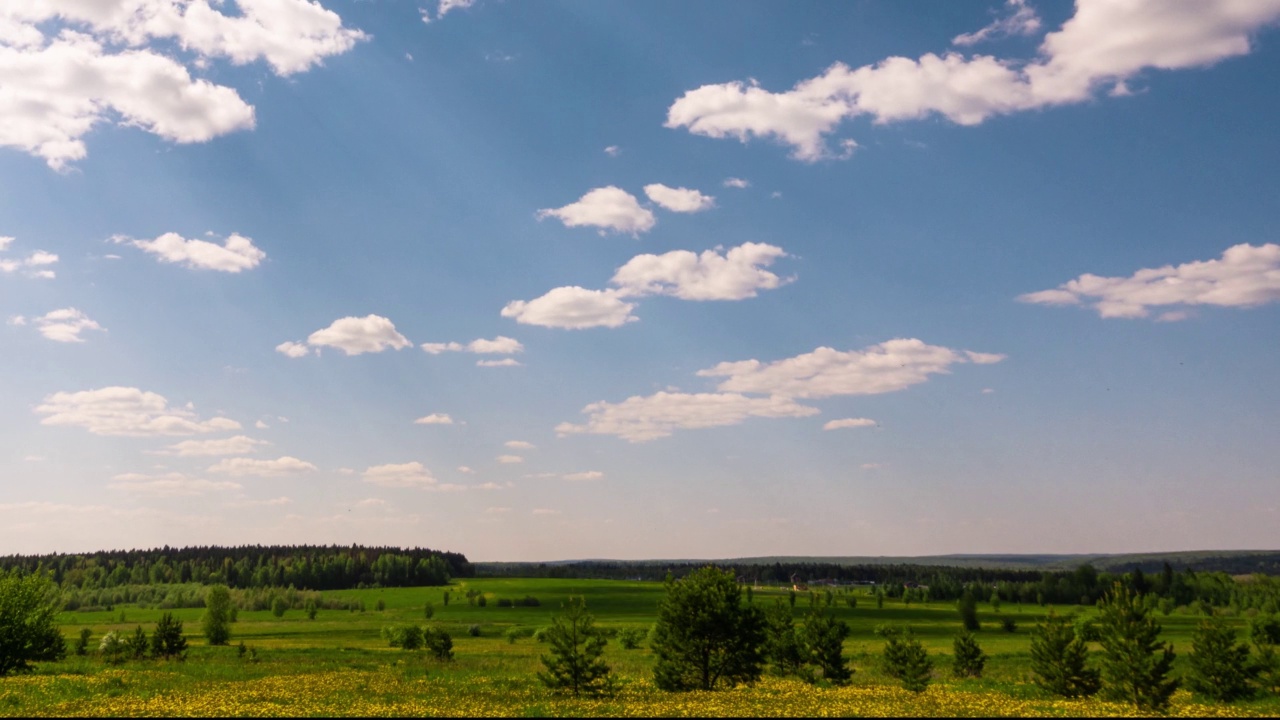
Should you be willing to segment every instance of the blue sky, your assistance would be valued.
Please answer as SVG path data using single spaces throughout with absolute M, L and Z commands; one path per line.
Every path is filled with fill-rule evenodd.
M 0 498 L 0 549 L 16 553 L 208 543 L 384 543 L 456 549 L 477 560 L 1128 551 L 1273 547 L 1280 508 L 1276 334 L 1280 327 L 1279 171 L 1280 3 L 1275 0 L 889 3 L 395 1 L 117 0 L 89 7 L 55 0 L 0 9 Z

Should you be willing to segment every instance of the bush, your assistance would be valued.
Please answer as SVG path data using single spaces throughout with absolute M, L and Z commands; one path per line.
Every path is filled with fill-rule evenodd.
M 16 672 L 29 671 L 31 662 L 61 660 L 66 654 L 65 642 L 57 624 L 56 615 L 61 605 L 58 588 L 49 577 L 40 573 L 25 573 L 17 569 L 6 572 L 0 569 L 0 677 Z
M 435 611 L 433 603 L 427 602 L 424 608 L 424 617 L 429 620 L 433 618 Z
M 378 612 L 384 612 L 386 608 L 386 604 L 384 600 L 380 598 L 377 602 L 375 607 Z
M 314 599 L 308 599 L 304 606 L 304 610 L 309 620 L 313 620 L 316 618 L 318 611 L 318 605 Z
M 964 630 L 972 632 L 980 629 L 980 624 L 977 612 L 977 601 L 970 592 L 966 591 L 957 602 L 957 610 L 961 620 Z
M 968 677 L 977 678 L 981 677 L 987 657 L 970 632 L 964 631 L 953 639 L 953 660 L 952 671 L 954 676 L 958 678 L 964 678 Z
M 448 661 L 453 659 L 452 642 L 451 636 L 443 630 L 438 628 L 426 628 L 423 633 L 423 641 L 429 653 L 438 660 Z
M 518 602 L 519 605 L 529 607 L 539 607 L 541 604 L 539 600 L 535 597 L 527 595 Z
M 497 600 L 497 607 L 504 608 L 510 608 L 514 606 L 513 600 L 506 598 L 501 598 Z
M 487 599 L 482 593 L 476 597 L 476 604 L 480 607 L 486 607 L 487 603 Z
M 383 626 L 381 633 L 382 638 L 387 640 L 390 647 L 397 647 L 406 650 L 416 650 L 422 648 L 424 643 L 423 629 L 415 625 L 397 625 L 395 626 Z
M 1250 661 L 1248 644 L 1236 644 L 1236 632 L 1219 620 L 1206 620 L 1198 624 L 1192 640 L 1192 653 L 1189 659 L 1190 669 L 1188 684 L 1193 691 L 1219 702 L 1230 702 L 1251 697 L 1255 691 L 1255 684 L 1262 668 Z
M 533 632 L 532 638 L 535 642 L 542 643 L 547 642 L 548 638 L 547 634 L 548 628 L 539 628 Z
M 276 596 L 272 601 L 271 610 L 273 616 L 277 618 L 282 618 L 288 608 L 288 606 L 284 598 L 280 596 Z
M 633 650 L 639 648 L 641 642 L 645 639 L 646 632 L 638 628 L 626 628 L 618 632 L 617 638 L 622 648 L 629 650 Z
M 107 664 L 118 664 L 128 657 L 129 649 L 124 640 L 114 631 L 108 631 L 102 638 L 99 644 L 98 653 Z
M 1017 623 L 1012 617 L 1005 617 L 1001 619 L 1001 629 L 1007 633 L 1015 633 L 1017 629 Z
M 1097 692 L 1100 686 L 1099 671 L 1087 667 L 1087 647 L 1084 641 L 1076 635 L 1073 625 L 1068 618 L 1061 617 L 1051 610 L 1046 620 L 1037 626 L 1033 634 L 1030 648 L 1031 666 L 1037 685 L 1054 694 L 1069 698 L 1089 696 Z
M 905 689 L 918 693 L 924 691 L 931 679 L 932 671 L 932 664 L 923 645 L 910 632 L 904 633 L 900 632 L 890 632 L 883 651 L 882 664 L 885 673 L 901 682 Z
M 468 627 L 468 632 L 469 636 L 474 637 L 481 637 L 481 626 L 478 624 L 473 624 Z

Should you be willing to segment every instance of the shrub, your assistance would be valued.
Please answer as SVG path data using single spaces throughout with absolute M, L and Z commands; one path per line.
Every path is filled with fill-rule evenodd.
M 975 678 L 981 677 L 987 657 L 980 647 L 971 632 L 964 631 L 953 639 L 953 658 L 952 671 L 954 676 L 958 678 L 970 677 Z
M 486 607 L 487 603 L 487 599 L 484 594 L 479 594 L 476 598 L 476 604 L 480 607 Z
M 527 595 L 518 602 L 518 604 L 528 607 L 539 607 L 541 604 L 537 598 L 532 596 Z
M 539 643 L 547 642 L 548 638 L 547 634 L 548 628 L 539 628 L 533 632 L 532 638 Z
M 957 602 L 957 610 L 961 620 L 964 630 L 972 632 L 980 629 L 980 625 L 977 610 L 977 602 L 973 595 L 966 590 Z
M 1059 616 L 1052 609 L 1044 623 L 1038 624 L 1033 634 L 1030 648 L 1031 666 L 1037 685 L 1054 694 L 1069 698 L 1089 696 L 1097 692 L 1100 686 L 1099 671 L 1087 667 L 1087 647 L 1084 641 L 1078 637 L 1069 619 Z
M 1017 629 L 1017 623 L 1012 617 L 1005 617 L 1001 619 L 1001 629 L 1007 633 L 1015 633 Z
M 925 690 L 931 678 L 932 672 L 932 664 L 923 645 L 911 633 L 889 632 L 883 652 L 882 665 L 886 674 L 900 681 L 905 689 L 918 693 Z
M 427 602 L 424 608 L 424 618 L 430 620 L 434 615 L 435 611 L 433 603 Z
M 1261 667 L 1251 662 L 1248 644 L 1236 643 L 1236 632 L 1221 621 L 1205 620 L 1198 624 L 1192 640 L 1192 653 L 1189 658 L 1190 670 L 1188 684 L 1192 690 L 1219 702 L 1229 702 L 1252 697 Z
M 513 600 L 506 598 L 501 598 L 497 600 L 497 607 L 504 608 L 510 608 L 514 606 Z
M 423 633 L 423 641 L 429 653 L 438 660 L 448 661 L 453 659 L 452 638 L 446 631 L 438 628 L 426 628 Z
M 103 660 L 109 664 L 118 664 L 128 657 L 130 649 L 125 640 L 121 638 L 117 632 L 110 631 L 104 634 L 100 641 L 98 651 Z
M 304 606 L 304 610 L 309 620 L 313 620 L 316 618 L 318 611 L 318 605 L 314 599 L 308 599 Z
M 280 596 L 276 596 L 272 601 L 271 610 L 273 616 L 277 618 L 282 618 L 288 608 L 288 606 L 284 598 Z
M 481 637 L 481 626 L 478 624 L 471 624 L 468 628 L 468 632 L 469 636 L 474 637 Z
M 622 648 L 629 650 L 638 649 L 646 634 L 645 631 L 638 628 L 626 628 L 618 632 L 617 638 Z

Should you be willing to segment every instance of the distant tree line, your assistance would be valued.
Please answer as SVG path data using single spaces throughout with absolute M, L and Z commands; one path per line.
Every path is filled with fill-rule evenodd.
M 445 585 L 453 577 L 471 577 L 474 573 L 471 563 L 460 553 L 438 551 L 425 548 L 368 547 L 354 546 L 209 546 L 64 554 L 0 557 L 0 570 L 47 571 L 55 582 L 65 589 L 87 590 L 158 584 L 224 584 L 233 588 L 293 587 L 312 590 L 334 590 L 364 587 L 395 587 Z

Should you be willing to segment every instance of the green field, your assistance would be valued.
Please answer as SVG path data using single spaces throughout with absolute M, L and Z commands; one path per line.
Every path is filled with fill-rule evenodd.
M 673 694 L 655 690 L 650 681 L 653 658 L 647 647 L 627 651 L 611 641 L 605 654 L 622 686 L 616 697 L 575 701 L 544 689 L 534 676 L 548 647 L 526 636 L 512 642 L 505 636 L 510 627 L 531 631 L 547 625 L 561 602 L 571 595 L 583 595 L 598 624 L 607 630 L 650 627 L 664 591 L 660 583 L 612 581 L 524 579 L 469 579 L 451 584 L 451 605 L 443 606 L 443 587 L 326 591 L 324 598 L 363 599 L 367 611 L 321 610 L 313 621 L 298 609 L 277 618 L 268 611 L 240 611 L 229 647 L 208 647 L 199 635 L 200 608 L 171 611 L 184 622 L 191 648 L 186 662 L 136 661 L 110 667 L 92 655 L 39 665 L 33 674 L 0 679 L 0 715 L 503 715 L 507 716 L 640 715 L 1130 715 L 1128 707 L 1096 701 L 1065 701 L 1045 695 L 1029 681 L 1029 631 L 1049 609 L 1005 603 L 997 614 L 990 606 L 979 606 L 983 629 L 978 639 L 990 657 L 982 680 L 954 680 L 949 673 L 951 641 L 961 624 L 951 603 L 912 603 L 886 599 L 882 610 L 865 590 L 856 593 L 858 608 L 849 608 L 838 593 L 835 612 L 853 628 L 845 647 L 856 673 L 848 688 L 825 688 L 769 677 L 757 685 L 728 692 Z M 922 695 L 908 694 L 876 668 L 883 641 L 873 631 L 880 624 L 909 625 L 930 651 L 936 666 L 934 684 Z M 62 613 L 59 620 L 70 645 L 85 626 L 94 632 L 94 644 L 107 631 L 131 632 L 140 623 L 148 631 L 163 611 L 119 604 L 110 611 Z M 440 626 L 453 635 L 455 660 L 445 663 L 388 646 L 379 634 L 383 626 L 411 622 Z M 1179 690 L 1172 713 L 1187 715 L 1279 715 L 1280 700 L 1274 697 L 1230 705 L 1209 705 Z M 1175 614 L 1158 618 L 1179 654 L 1178 671 L 1183 671 L 1197 617 Z M 777 587 L 754 590 L 755 603 L 785 602 L 788 592 Z M 498 607 L 498 598 L 517 600 L 527 595 L 539 598 L 541 607 Z M 485 592 L 486 607 L 469 604 L 463 594 L 471 588 Z M 257 662 L 241 657 L 236 645 L 242 641 L 257 652 Z M 807 596 L 800 593 L 794 610 L 798 622 L 808 607 Z M 1003 632 L 998 623 L 1007 616 L 1018 622 L 1016 633 Z M 436 609 L 433 620 L 424 620 L 424 606 L 430 601 Z M 1062 606 L 1058 612 L 1094 611 Z M 468 634 L 472 625 L 480 626 L 478 638 Z

